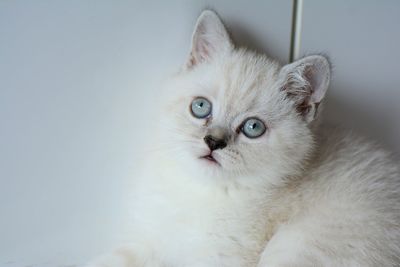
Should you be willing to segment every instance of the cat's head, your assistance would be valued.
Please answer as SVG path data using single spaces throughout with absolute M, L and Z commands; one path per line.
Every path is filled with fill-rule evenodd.
M 316 116 L 319 104 L 325 95 L 330 80 L 330 70 L 328 61 L 323 56 L 309 56 L 282 67 L 276 62 L 267 57 L 248 50 L 235 48 L 224 26 L 216 14 L 211 11 L 204 11 L 198 19 L 192 38 L 192 46 L 189 58 L 181 72 L 174 77 L 169 85 L 166 116 L 169 124 L 168 139 L 174 148 L 170 150 L 184 166 L 196 166 L 198 173 L 207 172 L 218 176 L 237 177 L 243 176 L 264 177 L 279 177 L 295 174 L 301 167 L 313 147 L 313 138 L 310 128 L 310 124 Z

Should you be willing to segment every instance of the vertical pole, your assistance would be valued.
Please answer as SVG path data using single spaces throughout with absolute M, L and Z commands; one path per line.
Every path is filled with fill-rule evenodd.
M 303 0 L 293 0 L 292 21 L 291 37 L 290 44 L 290 50 L 289 61 L 292 62 L 299 58 L 301 39 L 302 14 L 303 6 Z

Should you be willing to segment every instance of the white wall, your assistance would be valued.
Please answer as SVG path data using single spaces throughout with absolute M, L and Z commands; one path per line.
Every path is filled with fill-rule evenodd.
M 203 7 L 214 7 L 234 30 L 234 37 L 245 43 L 247 37 L 240 32 L 249 32 L 251 41 L 285 63 L 288 57 L 291 19 L 291 1 L 268 0 L 252 1 L 250 6 L 246 0 L 236 1 L 125 1 L 81 0 L 61 1 L 41 0 L 35 1 L 1 0 L 0 6 L 0 266 L 15 267 L 53 267 L 79 265 L 95 255 L 116 245 L 123 240 L 125 198 L 129 190 L 129 181 L 140 165 L 141 145 L 146 136 L 146 125 L 150 124 L 153 99 L 161 79 L 179 68 L 187 56 L 191 34 L 196 19 Z

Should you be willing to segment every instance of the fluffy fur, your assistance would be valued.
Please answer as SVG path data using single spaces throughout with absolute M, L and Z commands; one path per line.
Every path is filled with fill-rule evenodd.
M 386 152 L 357 136 L 338 129 L 316 123 L 315 119 L 329 83 L 329 63 L 323 56 L 310 56 L 283 67 L 265 56 L 243 49 L 235 49 L 220 19 L 212 11 L 206 11 L 199 18 L 193 36 L 190 57 L 184 67 L 168 84 L 162 99 L 166 104 L 162 113 L 159 136 L 152 140 L 159 140 L 144 175 L 135 179 L 135 192 L 131 210 L 131 243 L 93 263 L 89 266 L 126 267 L 222 267 L 350 266 L 400 266 L 400 240 L 399 171 Z M 240 126 L 247 117 L 257 117 L 266 123 L 267 131 L 260 138 L 250 139 L 240 132 Z M 212 116 L 206 119 L 194 118 L 189 109 L 192 100 L 198 96 L 206 97 L 212 104 Z M 216 150 L 212 154 L 217 163 L 200 158 L 210 152 L 203 139 L 206 134 L 218 135 L 223 132 L 228 144 L 225 148 Z

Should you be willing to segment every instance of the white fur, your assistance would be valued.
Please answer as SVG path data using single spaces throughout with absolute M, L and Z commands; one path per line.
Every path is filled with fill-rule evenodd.
M 399 171 L 387 153 L 357 136 L 338 129 L 318 124 L 313 120 L 329 83 L 329 64 L 322 56 L 313 56 L 284 67 L 262 55 L 241 49 L 235 49 L 217 16 L 210 11 L 205 11 L 200 17 L 194 34 L 191 55 L 183 70 L 170 80 L 162 98 L 166 105 L 161 114 L 159 136 L 151 140 L 158 140 L 144 175 L 136 178 L 131 209 L 131 243 L 95 262 L 89 266 L 128 267 L 162 266 L 167 267 L 220 267 L 357 266 L 400 266 L 400 246 Z M 214 151 L 213 155 L 220 165 L 198 158 L 210 152 L 202 137 L 218 128 L 226 132 L 230 138 L 227 147 Z M 266 123 L 267 131 L 262 137 L 251 139 L 236 131 L 244 119 L 255 115 Z M 189 111 L 190 102 L 198 95 L 211 100 L 213 107 L 212 116 L 208 121 L 194 118 Z

